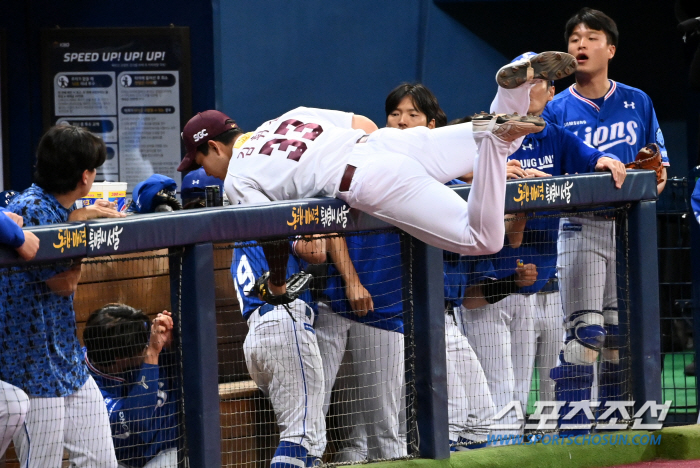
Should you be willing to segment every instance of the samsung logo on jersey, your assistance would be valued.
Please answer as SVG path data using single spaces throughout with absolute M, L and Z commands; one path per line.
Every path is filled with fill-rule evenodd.
M 564 126 L 583 125 L 585 125 L 587 122 L 585 120 L 582 120 L 578 121 L 570 121 L 565 123 Z
M 553 155 L 545 155 L 545 156 L 538 158 L 524 159 L 520 159 L 521 167 L 525 169 L 531 169 L 529 168 L 540 169 L 553 168 Z
M 636 131 L 638 124 L 634 121 L 616 123 L 609 126 L 599 126 L 594 134 L 591 127 L 585 127 L 583 139 L 586 144 L 597 148 L 601 151 L 605 151 L 612 147 L 622 143 L 626 143 L 630 145 L 635 145 L 637 141 L 637 136 Z M 575 134 L 580 137 L 577 130 Z

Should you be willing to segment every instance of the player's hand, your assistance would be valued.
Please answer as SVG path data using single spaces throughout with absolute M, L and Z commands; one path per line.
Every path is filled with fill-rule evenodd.
M 3 213 L 7 216 L 20 227 L 23 227 L 23 219 L 21 216 L 11 212 L 6 211 Z
M 356 316 L 362 317 L 374 310 L 373 301 L 371 295 L 363 285 L 358 282 L 356 283 L 347 285 L 345 291 L 349 302 Z
M 171 313 L 165 310 L 163 312 L 158 314 L 152 323 L 149 344 L 146 351 L 145 363 L 152 364 L 158 364 L 158 357 L 163 348 L 167 347 L 171 344 L 172 338 L 173 322 Z
M 96 200 L 95 204 L 91 205 L 87 207 L 75 210 L 69 215 L 69 221 L 85 221 L 100 218 L 122 218 L 126 216 L 126 214 L 116 210 L 116 205 L 114 202 L 110 202 L 106 200 Z
M 623 163 L 608 157 L 601 157 L 598 161 L 595 168 L 596 171 L 611 171 L 615 184 L 616 188 L 620 189 L 626 177 L 626 169 Z
M 506 167 L 506 179 L 518 179 L 527 177 L 527 173 L 526 170 L 522 169 L 520 161 L 516 159 L 508 160 Z
M 33 233 L 28 231 L 24 231 L 24 235 L 25 239 L 24 243 L 19 247 L 16 250 L 22 259 L 27 260 L 32 260 L 36 255 L 40 245 L 40 241 L 38 237 Z M 22 219 L 20 216 L 20 220 Z
M 530 286 L 535 283 L 538 275 L 536 265 L 532 264 L 524 264 L 526 265 L 521 265 L 516 268 L 515 277 L 515 282 L 518 287 L 521 288 Z
M 526 176 L 527 178 L 542 177 L 551 177 L 551 174 L 532 168 L 533 169 L 526 169 L 525 171 L 527 175 Z

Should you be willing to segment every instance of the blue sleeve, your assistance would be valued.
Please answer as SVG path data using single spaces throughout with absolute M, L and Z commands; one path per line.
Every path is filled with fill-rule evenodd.
M 656 114 L 650 99 L 647 95 L 649 108 L 650 122 L 648 126 L 649 130 L 647 137 L 647 143 L 655 143 L 658 145 L 662 155 L 662 162 L 664 166 L 670 166 L 670 161 L 668 157 L 664 138 L 658 122 Z
M 558 124 L 558 116 L 555 112 L 553 101 L 546 104 L 545 108 L 541 116 L 548 124 Z
M 158 397 L 159 365 L 143 364 L 136 378 L 135 383 L 125 384 L 130 385 L 129 394 L 125 397 L 116 397 L 104 388 L 100 388 L 107 407 L 113 438 L 116 445 L 125 445 L 131 446 L 139 444 L 148 444 L 152 442 L 158 427 L 155 415 L 158 403 Z
M 619 161 L 618 157 L 608 153 L 604 153 L 588 145 L 581 139 L 568 130 L 560 127 L 559 131 L 560 139 L 560 148 L 564 149 L 564 164 L 562 168 L 564 172 L 569 174 L 593 172 L 598 161 L 601 157 L 609 157 Z
M 1 214 L 7 210 L 4 208 L 0 208 L 0 243 L 16 249 L 24 244 L 24 234 L 21 228 L 12 220 L 7 215 Z
M 697 221 L 700 223 L 700 183 L 696 182 L 695 187 L 693 192 L 691 196 L 691 206 Z
M 268 265 L 261 247 L 257 246 L 251 246 L 234 249 L 231 271 L 238 299 L 243 317 L 247 319 L 250 314 L 265 303 L 255 295 L 249 295 L 249 294 L 257 279 L 268 270 Z

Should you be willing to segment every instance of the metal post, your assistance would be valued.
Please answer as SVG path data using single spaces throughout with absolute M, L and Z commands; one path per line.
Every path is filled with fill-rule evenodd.
M 221 467 L 221 437 L 218 384 L 218 365 L 213 246 L 210 242 L 186 247 L 182 261 L 181 316 L 183 333 L 181 337 L 183 366 L 183 384 L 187 441 L 188 445 L 190 467 Z
M 659 325 L 660 321 L 659 298 L 656 201 L 642 201 L 633 205 L 629 213 L 628 230 L 630 255 L 629 260 L 630 320 L 628 324 L 631 349 L 632 392 L 636 412 L 647 401 L 662 402 L 661 381 L 660 340 Z M 646 424 L 657 423 L 648 410 L 641 421 Z
M 415 350 L 419 353 L 415 360 L 417 419 L 420 442 L 420 456 L 424 458 L 441 459 L 450 458 L 449 443 L 445 335 L 443 260 L 442 250 L 435 248 L 414 240 L 413 265 L 413 281 Z

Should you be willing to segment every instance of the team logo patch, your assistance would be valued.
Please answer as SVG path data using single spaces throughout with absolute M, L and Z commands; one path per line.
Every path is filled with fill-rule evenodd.
M 582 230 L 582 226 L 581 224 L 569 223 L 564 223 L 563 227 L 562 228 L 563 231 L 580 231 Z
M 655 136 L 656 140 L 656 143 L 661 147 L 665 147 L 664 137 L 660 128 L 658 128 L 657 127 Z

